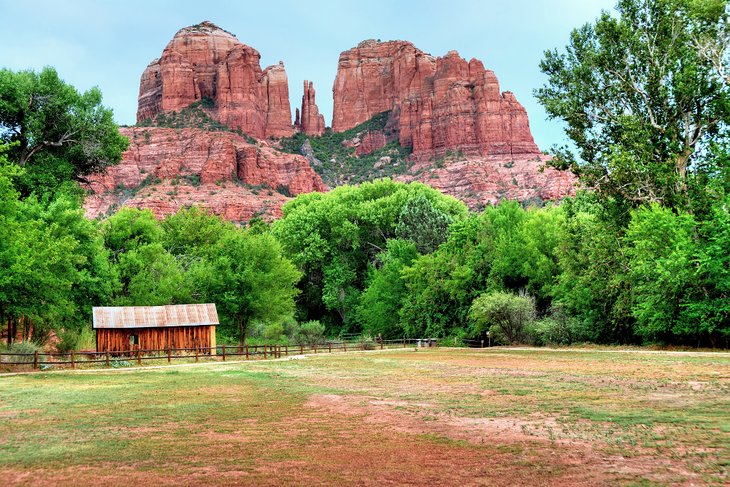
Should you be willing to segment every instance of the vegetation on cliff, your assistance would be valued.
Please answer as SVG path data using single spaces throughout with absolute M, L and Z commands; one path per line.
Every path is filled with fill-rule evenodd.
M 410 148 L 402 147 L 394 135 L 387 132 L 386 127 L 390 112 L 384 112 L 351 129 L 341 132 L 332 132 L 330 128 L 321 136 L 310 136 L 300 132 L 290 137 L 280 139 L 279 144 L 283 151 L 312 157 L 310 163 L 326 184 L 332 187 L 348 184 L 354 184 L 407 173 L 409 166 L 407 159 L 411 152 Z M 385 138 L 393 140 L 367 154 L 358 154 L 354 141 L 359 144 L 367 133 L 382 133 Z M 311 154 L 306 146 L 307 140 L 311 149 Z

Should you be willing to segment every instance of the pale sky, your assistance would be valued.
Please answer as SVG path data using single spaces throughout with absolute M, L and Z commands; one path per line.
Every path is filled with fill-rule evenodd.
M 565 140 L 560 123 L 548 121 L 545 113 L 531 93 L 546 80 L 538 69 L 544 50 L 566 46 L 571 29 L 592 21 L 604 10 L 612 10 L 616 0 L 413 0 L 396 1 L 374 0 L 345 1 L 288 0 L 244 1 L 205 0 L 190 1 L 32 0 L 0 0 L 0 17 L 4 19 L 0 35 L 0 66 L 16 70 L 54 66 L 63 79 L 82 91 L 96 85 L 103 91 L 105 106 L 113 108 L 116 121 L 121 124 L 134 124 L 140 75 L 149 62 L 160 55 L 167 43 L 180 28 L 208 20 L 236 35 L 240 41 L 257 49 L 262 55 L 262 69 L 283 59 L 287 71 L 293 113 L 301 100 L 303 79 L 313 80 L 317 94 L 317 103 L 329 127 L 332 115 L 332 90 L 339 53 L 353 47 L 364 39 L 409 40 L 422 50 L 438 56 L 455 49 L 466 59 L 477 57 L 498 76 L 502 91 L 512 91 L 527 110 L 536 142 L 544 150 Z

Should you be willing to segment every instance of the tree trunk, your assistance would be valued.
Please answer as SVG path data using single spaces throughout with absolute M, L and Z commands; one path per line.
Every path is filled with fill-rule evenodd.
M 16 329 L 14 317 L 10 317 L 9 321 L 8 322 L 8 338 L 7 342 L 8 346 L 12 345 L 15 335 L 15 329 Z
M 245 333 L 246 329 L 243 318 L 239 317 L 238 319 L 239 337 L 239 343 L 241 346 L 245 345 Z
M 677 184 L 677 191 L 687 205 L 687 211 L 691 212 L 689 196 L 687 188 L 686 175 L 689 159 L 694 150 L 688 147 L 681 153 L 677 157 L 677 173 L 679 177 Z

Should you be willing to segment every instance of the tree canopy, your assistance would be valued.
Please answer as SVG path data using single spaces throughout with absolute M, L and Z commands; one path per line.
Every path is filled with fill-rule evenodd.
M 547 51 L 540 65 L 549 81 L 534 93 L 551 117 L 565 121 L 567 134 L 577 149 L 577 154 L 569 147 L 558 149 L 554 163 L 562 168 L 571 167 L 601 196 L 632 206 L 648 203 L 690 209 L 694 191 L 703 191 L 705 186 L 693 184 L 698 177 L 717 174 L 728 161 L 717 155 L 718 141 L 727 140 L 730 117 L 730 87 L 727 74 L 728 23 L 730 15 L 727 0 L 618 0 L 616 15 L 605 11 L 596 22 L 573 30 L 566 51 Z
M 23 178 L 24 192 L 51 190 L 66 180 L 85 181 L 85 176 L 100 172 L 120 161 L 122 152 L 128 147 L 128 140 L 119 134 L 112 111 L 101 104 L 102 96 L 98 88 L 93 88 L 83 93 L 61 80 L 54 68 L 46 67 L 39 73 L 30 70 L 16 72 L 6 69 L 0 69 L 0 140 L 11 144 L 8 156 L 11 161 L 28 168 Z
M 322 319 L 330 330 L 343 328 L 356 330 L 360 327 L 354 318 L 359 297 L 366 284 L 369 266 L 376 263 L 378 255 L 386 249 L 387 240 L 396 237 L 396 230 L 408 201 L 423 197 L 435 211 L 457 221 L 466 217 L 466 208 L 464 204 L 420 183 L 404 184 L 385 179 L 356 186 L 341 186 L 328 193 L 314 193 L 301 195 L 284 206 L 282 219 L 273 225 L 273 233 L 282 243 L 284 250 L 303 273 L 303 281 L 299 284 L 304 291 L 299 302 L 303 319 Z

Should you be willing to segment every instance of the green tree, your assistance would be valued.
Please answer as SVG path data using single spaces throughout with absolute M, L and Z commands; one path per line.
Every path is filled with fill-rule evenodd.
M 386 251 L 379 256 L 380 268 L 372 267 L 368 285 L 361 295 L 357 311 L 359 321 L 363 330 L 373 335 L 381 335 L 385 338 L 389 339 L 403 336 L 403 330 L 400 325 L 398 317 L 406 291 L 405 283 L 401 274 L 404 268 L 410 265 L 419 256 L 414 242 L 395 239 L 388 241 Z
M 216 244 L 223 235 L 233 230 L 233 224 L 225 221 L 220 217 L 211 213 L 207 210 L 199 207 L 193 207 L 182 210 L 168 216 L 161 221 L 162 235 L 160 240 L 167 251 L 176 256 L 186 256 L 190 257 L 204 253 L 207 249 Z
M 9 162 L 4 153 L 5 148 L 0 147 L 0 270 L 0 323 L 10 322 L 11 329 L 16 326 L 21 316 L 31 319 L 36 332 L 44 328 L 54 327 L 58 331 L 65 326 L 77 326 L 90 311 L 90 306 L 97 300 L 104 300 L 108 290 L 103 272 L 105 268 L 98 256 L 105 256 L 95 226 L 84 217 L 76 202 L 64 196 L 48 204 L 40 202 L 33 197 L 22 201 L 15 187 L 15 178 L 22 177 L 23 169 Z
M 730 336 L 730 276 L 728 251 L 730 240 L 728 209 L 726 205 L 717 205 L 715 217 L 700 225 L 691 214 L 678 213 L 656 206 L 640 209 L 634 213 L 626 235 L 626 253 L 629 258 L 629 277 L 633 293 L 632 312 L 637 321 L 637 333 L 646 340 L 670 342 L 682 340 L 698 343 L 708 340 L 714 347 L 720 339 Z
M 566 219 L 561 228 L 557 252 L 558 258 L 558 267 L 554 298 L 563 305 L 569 315 L 577 317 L 580 325 L 587 332 L 587 340 L 604 343 L 632 343 L 636 341 L 635 322 L 631 312 L 631 293 L 630 282 L 627 276 L 628 264 L 623 243 L 624 228 L 596 201 L 595 193 L 579 193 L 575 199 L 566 199 L 561 206 Z
M 399 238 L 413 241 L 420 253 L 431 253 L 448 238 L 448 227 L 453 222 L 453 218 L 447 214 L 435 208 L 432 202 L 425 195 L 421 194 L 406 202 L 399 216 L 395 234 Z
M 191 299 L 191 293 L 183 266 L 173 255 L 166 251 L 162 244 L 163 231 L 161 226 L 150 210 L 140 210 L 132 208 L 124 208 L 104 221 L 102 228 L 106 247 L 109 251 L 112 268 L 120 282 L 114 296 L 114 303 L 123 306 L 145 306 L 188 303 Z
M 9 153 L 10 160 L 28 169 L 20 181 L 25 193 L 53 190 L 65 181 L 85 181 L 85 176 L 100 172 L 119 161 L 122 153 L 128 146 L 128 140 L 119 134 L 111 110 L 101 105 L 101 93 L 96 87 L 82 94 L 61 80 L 54 69 L 47 67 L 39 73 L 28 71 L 13 72 L 7 69 L 0 70 L 0 141 L 14 142 Z
M 728 11 L 727 0 L 618 0 L 617 16 L 605 11 L 596 22 L 574 30 L 565 52 L 547 51 L 540 67 L 548 77 L 547 84 L 535 93 L 551 117 L 563 120 L 567 123 L 566 133 L 578 150 L 577 155 L 569 148 L 558 149 L 555 163 L 562 167 L 571 167 L 580 174 L 583 181 L 605 199 L 629 206 L 655 202 L 668 207 L 692 208 L 691 186 L 695 178 L 715 174 L 723 161 L 711 151 L 712 142 L 728 135 L 730 108 L 730 91 L 724 64 L 718 59 L 726 59 Z
M 527 327 L 535 321 L 535 302 L 530 296 L 519 296 L 511 293 L 497 292 L 488 294 L 484 294 L 475 299 L 470 310 L 470 318 L 473 322 L 476 334 L 481 334 L 487 331 L 494 333 L 498 337 L 503 337 L 508 344 L 522 343 L 528 338 Z
M 227 233 L 210 249 L 205 260 L 194 266 L 190 271 L 194 278 L 204 283 L 205 295 L 206 299 L 217 304 L 224 327 L 232 328 L 238 335 L 240 343 L 244 343 L 249 325 L 255 322 L 269 324 L 287 319 L 293 315 L 295 306 L 294 299 L 299 292 L 295 285 L 301 276 L 294 265 L 284 256 L 280 245 L 272 235 L 252 233 L 246 229 Z
M 695 246 L 693 239 L 696 223 L 691 215 L 683 213 L 677 215 L 670 210 L 654 205 L 637 211 L 633 216 L 625 238 L 629 270 L 628 277 L 630 281 L 633 295 L 632 312 L 637 321 L 637 333 L 649 341 L 666 340 L 673 332 L 677 332 L 682 313 L 682 306 L 691 290 L 696 284 L 693 257 Z
M 385 179 L 356 186 L 341 186 L 328 193 L 312 193 L 299 196 L 284 206 L 282 219 L 273 224 L 273 233 L 282 244 L 287 254 L 303 273 L 303 281 L 299 284 L 303 291 L 300 301 L 300 312 L 302 319 L 322 319 L 329 331 L 357 328 L 356 311 L 360 295 L 366 285 L 369 268 L 385 248 L 388 240 L 394 238 L 399 217 L 408 201 L 422 195 L 429 200 L 435 209 L 456 220 L 464 219 L 467 208 L 460 202 L 420 183 L 404 184 Z

